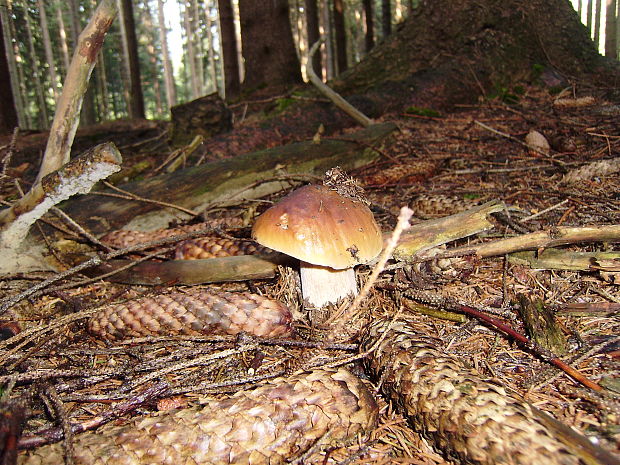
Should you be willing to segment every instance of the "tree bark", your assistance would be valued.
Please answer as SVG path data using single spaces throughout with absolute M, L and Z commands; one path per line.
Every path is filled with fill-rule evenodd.
M 239 0 L 239 6 L 242 41 L 242 51 L 245 64 L 245 78 L 242 86 L 244 90 L 251 93 L 260 89 L 266 89 L 264 93 L 278 93 L 283 89 L 302 82 L 300 67 L 293 39 L 289 18 L 288 0 L 274 0 L 267 2 L 258 2 L 254 0 Z
M 240 90 L 240 78 L 238 54 L 238 46 L 234 23 L 234 15 L 232 7 L 231 0 L 218 0 L 219 19 L 222 39 L 222 49 L 224 64 L 225 90 L 225 97 L 229 100 L 236 98 Z
M 123 185 L 122 189 L 138 196 L 169 202 L 182 207 L 199 211 L 214 202 L 221 204 L 235 204 L 245 199 L 256 198 L 281 190 L 284 181 L 278 179 L 283 166 L 289 174 L 307 174 L 322 175 L 329 167 L 340 166 L 347 171 L 365 165 L 377 159 L 380 153 L 365 147 L 380 147 L 383 141 L 393 133 L 395 126 L 390 123 L 374 125 L 347 136 L 351 141 L 325 139 L 319 144 L 307 141 L 246 154 L 226 159 Z M 187 214 L 151 203 L 100 196 L 87 195 L 67 203 L 62 207 L 73 219 L 97 234 L 124 227 L 141 230 L 163 228 L 174 218 L 188 218 Z
M 320 37 L 319 32 L 319 24 L 317 0 L 305 0 L 306 18 L 308 49 L 309 50 L 315 42 L 319 40 Z M 318 52 L 313 56 L 312 63 L 312 67 L 317 76 L 322 80 L 322 61 L 320 52 Z
M 11 79 L 6 51 L 5 50 L 3 22 L 0 20 L 0 135 L 10 134 L 18 124 L 17 112 L 14 101 L 13 94 L 11 87 Z
M 619 58 L 618 57 L 617 45 L 618 41 L 618 33 L 617 29 L 618 25 L 617 8 L 617 0 L 606 0 L 606 9 L 605 38 L 605 56 L 615 59 Z
M 167 40 L 167 28 L 165 23 L 163 7 L 163 0 L 157 0 L 158 10 L 158 18 L 160 39 L 162 50 L 162 55 L 164 70 L 164 75 L 167 101 L 169 109 L 176 104 L 176 91 L 169 51 Z
M 128 107 L 129 117 L 133 119 L 141 118 L 145 118 L 144 100 L 141 85 L 140 67 L 135 24 L 133 9 L 132 0 L 120 0 L 120 7 L 121 27 L 124 32 L 124 38 L 128 61 L 129 94 Z
M 217 71 L 215 61 L 215 47 L 214 45 L 212 28 L 215 23 L 211 17 L 211 5 L 210 1 L 205 9 L 205 20 L 207 35 L 207 41 L 208 45 L 207 52 L 209 79 L 213 88 L 212 92 L 220 93 Z
M 374 22 L 373 15 L 372 0 L 363 0 L 363 5 L 366 29 L 365 34 L 365 50 L 367 54 L 374 46 Z
M 50 84 L 55 101 L 57 101 L 59 96 L 59 85 L 57 76 L 49 31 L 45 6 L 43 0 L 38 0 L 39 15 L 40 23 L 43 39 L 44 48 L 47 64 L 49 74 Z
M 392 31 L 392 27 L 391 0 L 382 0 L 382 32 L 384 38 L 390 35 Z
M 75 50 L 71 65 L 68 71 L 61 96 L 57 103 L 57 107 L 42 163 L 34 184 L 35 188 L 46 175 L 58 169 L 69 161 L 71 147 L 77 130 L 79 114 L 86 89 L 99 52 L 106 34 L 117 13 L 117 8 L 116 0 L 102 0 L 93 15 L 89 23 L 80 35 Z
M 66 73 L 70 65 L 70 60 L 66 31 L 63 14 L 63 6 L 64 2 L 58 1 L 56 5 L 57 16 L 59 35 L 60 46 L 61 50 L 64 68 L 64 73 Z
M 194 26 L 194 22 L 192 19 L 191 2 L 186 2 L 183 12 L 183 26 L 185 30 L 185 38 L 186 54 L 189 71 L 190 94 L 192 101 L 200 96 L 200 87 L 198 70 L 196 65 L 197 61 L 194 39 L 195 33 Z
M 599 50 L 600 46 L 601 19 L 601 6 L 602 0 L 596 0 L 595 4 L 594 23 L 594 34 L 593 39 L 596 49 Z
M 41 68 L 39 59 L 35 49 L 31 23 L 31 18 L 27 8 L 23 8 L 24 20 L 27 36 L 28 49 L 30 55 L 29 59 L 34 65 L 34 72 L 31 74 L 34 81 L 35 93 L 38 105 L 38 114 L 39 128 L 44 129 L 49 128 L 49 122 L 47 108 L 43 88 L 43 86 L 39 72 Z
M 344 14 L 344 0 L 333 0 L 333 11 L 334 33 L 335 38 L 336 60 L 337 67 L 336 74 L 342 74 L 347 68 L 347 53 L 346 36 Z

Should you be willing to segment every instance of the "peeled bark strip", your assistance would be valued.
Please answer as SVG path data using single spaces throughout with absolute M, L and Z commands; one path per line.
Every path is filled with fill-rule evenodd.
M 378 410 L 371 394 L 361 381 L 343 368 L 336 371 L 317 370 L 306 374 L 277 379 L 269 384 L 250 391 L 238 392 L 229 399 L 212 401 L 204 406 L 163 412 L 148 418 L 136 419 L 123 426 L 105 426 L 96 433 L 85 433 L 75 438 L 75 463 L 79 465 L 124 465 L 159 464 L 192 465 L 206 463 L 213 465 L 241 464 L 266 465 L 284 464 L 302 454 L 326 436 L 332 441 L 341 443 L 361 432 L 366 432 L 375 426 Z M 63 451 L 59 444 L 39 448 L 20 460 L 21 465 L 63 464 Z
M 441 342 L 433 338 L 417 334 L 402 320 L 396 322 L 385 338 L 368 358 L 369 366 L 376 376 L 382 380 L 382 389 L 401 409 L 414 429 L 432 440 L 438 450 L 460 463 L 481 464 L 517 464 L 574 465 L 584 463 L 599 463 L 588 450 L 588 441 L 583 438 L 581 443 L 550 424 L 543 414 L 527 403 L 508 394 L 502 387 L 481 378 L 454 356 L 443 353 L 439 348 Z M 365 334 L 363 345 L 365 350 L 370 349 L 387 329 L 391 321 L 379 320 L 370 325 Z
M 3 249 L 14 252 L 26 237 L 31 225 L 51 208 L 61 202 L 76 194 L 89 192 L 95 183 L 120 170 L 122 159 L 121 154 L 113 143 L 105 143 L 97 146 L 81 155 L 59 169 L 45 177 L 38 183 L 23 197 L 15 202 L 10 207 L 0 212 L 0 253 Z M 9 272 L 11 268 L 11 260 L 5 257 L 0 268 L 3 272 Z
M 290 310 L 283 303 L 256 294 L 208 291 L 201 289 L 191 289 L 185 292 L 175 292 L 130 300 L 125 303 L 107 306 L 91 317 L 88 324 L 89 332 L 108 340 L 156 335 L 180 334 L 185 335 L 216 334 L 228 334 L 233 335 L 243 332 L 258 336 L 277 337 L 290 335 L 292 316 Z

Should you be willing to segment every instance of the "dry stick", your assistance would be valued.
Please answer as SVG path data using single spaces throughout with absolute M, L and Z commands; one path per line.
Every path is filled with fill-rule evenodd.
M 44 156 L 34 187 L 40 183 L 44 176 L 56 170 L 69 161 L 71 148 L 79 122 L 79 115 L 91 73 L 95 65 L 106 34 L 117 14 L 117 2 L 113 0 L 102 0 L 89 22 L 79 36 L 78 41 L 63 87 L 62 93 L 57 103 L 56 110 Z
M 76 424 L 71 424 L 71 432 L 75 434 L 94 429 L 115 419 L 123 416 L 141 406 L 167 393 L 169 387 L 166 382 L 161 382 L 150 387 L 140 394 L 123 403 L 118 404 L 100 415 L 82 423 Z M 61 428 L 50 428 L 38 432 L 30 436 L 24 436 L 18 441 L 18 449 L 30 449 L 57 442 L 61 440 L 63 436 L 63 432 Z
M 71 226 L 78 233 L 83 236 L 94 244 L 109 252 L 114 249 L 98 240 L 93 234 L 88 231 L 78 223 L 72 219 L 69 215 L 60 209 L 56 207 L 52 207 L 51 210 L 53 212 Z
M 312 66 L 312 60 L 314 55 L 323 41 L 323 38 L 314 43 L 309 52 L 306 64 L 306 73 L 311 83 L 322 93 L 327 97 L 338 107 L 354 119 L 364 127 L 367 127 L 373 123 L 373 121 L 349 103 L 337 93 L 322 82 L 315 73 Z
M 603 389 L 600 385 L 586 377 L 578 371 L 561 360 L 554 354 L 521 334 L 505 323 L 482 312 L 470 306 L 462 304 L 450 298 L 446 298 L 426 292 L 417 290 L 408 290 L 404 293 L 411 298 L 431 305 L 442 306 L 464 313 L 489 324 L 503 332 L 519 342 L 546 361 L 551 363 L 585 386 L 597 391 L 601 391 Z
M 525 218 L 521 219 L 521 223 L 524 223 L 531 220 L 543 215 L 551 211 L 560 207 L 569 202 L 569 198 L 564 200 L 558 203 L 540 211 Z
M 530 150 L 549 158 L 549 154 L 544 152 L 537 148 L 529 145 L 523 141 L 510 135 L 493 128 L 479 121 L 475 120 L 474 121 L 475 124 L 489 131 L 506 138 L 519 144 L 529 149 Z M 558 160 L 552 159 L 553 163 L 564 164 Z
M 52 407 L 61 424 L 64 438 L 64 453 L 65 465 L 74 465 L 74 457 L 73 434 L 67 413 L 64 404 L 53 385 L 46 388 L 44 395 L 48 398 L 52 405 Z
M 208 228 L 163 239 L 139 244 L 110 252 L 101 257 L 97 256 L 79 264 L 74 267 L 57 274 L 14 296 L 3 299 L 0 303 L 0 315 L 2 314 L 12 306 L 24 299 L 40 295 L 38 293 L 53 283 L 77 273 L 85 269 L 100 265 L 106 261 L 128 253 L 135 252 L 192 238 L 207 235 L 213 233 L 214 228 Z
M 397 224 L 389 240 L 372 272 L 364 286 L 352 303 L 346 310 L 337 313 L 330 317 L 326 324 L 330 324 L 339 319 L 340 321 L 331 334 L 337 335 L 342 329 L 354 316 L 360 305 L 366 298 L 369 292 L 374 285 L 379 275 L 384 269 L 387 262 L 391 257 L 393 252 L 397 245 L 403 231 L 410 227 L 409 222 L 413 212 L 409 207 L 401 207 Z

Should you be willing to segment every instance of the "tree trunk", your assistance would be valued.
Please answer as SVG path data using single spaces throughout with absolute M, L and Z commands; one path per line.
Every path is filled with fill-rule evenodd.
M 367 54 L 374 46 L 374 22 L 373 15 L 372 0 L 363 0 L 363 5 L 366 29 L 365 34 L 365 50 Z
M 392 23 L 391 4 L 391 0 L 382 0 L 382 32 L 384 38 L 390 35 L 392 30 Z
M 594 34 L 593 39 L 596 49 L 599 50 L 600 46 L 600 41 L 601 19 L 601 0 L 596 0 L 595 4 L 594 25 Z
M 291 86 L 302 82 L 299 60 L 297 56 L 289 19 L 289 9 L 287 0 L 272 0 L 268 2 L 258 2 L 254 0 L 239 0 L 239 7 L 241 27 L 243 57 L 245 62 L 245 76 L 243 84 L 243 88 L 250 93 L 259 89 L 268 89 L 264 93 L 276 93 Z
M 592 36 L 593 16 L 593 0 L 587 0 L 587 4 L 586 9 L 587 7 L 586 16 L 586 25 L 588 30 L 590 34 L 590 36 Z
M 97 74 L 98 92 L 100 99 L 98 113 L 102 118 L 104 120 L 108 119 L 109 113 L 109 102 L 108 81 L 107 79 L 105 62 L 103 53 L 101 51 L 98 53 L 97 64 L 95 68 Z
M 332 15 L 329 0 L 322 2 L 321 15 L 321 21 L 326 39 L 325 48 L 325 57 L 326 81 L 330 81 L 335 75 L 335 66 L 334 39 L 333 28 L 331 19 Z
M 210 1 L 205 9 L 205 19 L 207 35 L 207 40 L 208 46 L 207 51 L 209 79 L 212 85 L 212 90 L 208 93 L 216 92 L 220 94 L 215 58 L 216 54 L 212 28 L 216 23 L 211 18 L 212 7 L 211 2 Z
M 605 36 L 605 56 L 615 59 L 619 58 L 618 57 L 617 45 L 618 33 L 617 29 L 618 25 L 617 8 L 617 0 L 606 0 L 606 11 Z
M 154 38 L 157 33 L 150 6 L 149 0 L 143 0 L 142 7 L 142 11 L 145 29 L 147 30 L 151 40 L 146 44 L 146 48 L 149 59 L 150 66 L 149 70 L 151 75 L 153 90 L 155 101 L 155 106 L 154 113 L 158 116 L 163 114 L 163 109 L 162 88 L 160 84 L 160 77 L 161 67 L 158 58 L 159 54 L 155 48 L 155 40 Z M 149 83 L 145 81 L 145 85 L 148 87 Z
M 0 7 L 0 21 L 1 37 L 3 49 L 0 53 L 0 60 L 6 60 L 7 71 L 0 78 L 0 86 L 2 86 L 2 92 L 0 92 L 1 107 L 3 112 L 6 111 L 6 115 L 4 125 L 12 125 L 11 130 L 16 126 L 24 128 L 29 126 L 25 115 L 20 82 L 23 83 L 19 78 L 17 62 L 12 43 L 12 13 L 10 8 Z M 13 123 L 11 107 L 16 113 L 17 122 Z M 13 102 L 12 106 L 9 102 Z
M 308 49 L 309 50 L 315 42 L 319 40 L 320 36 L 319 31 L 318 11 L 317 0 L 305 0 L 306 18 Z M 313 56 L 312 63 L 312 67 L 314 71 L 319 78 L 322 78 L 322 64 L 321 55 L 319 51 Z
M 229 100 L 233 99 L 239 94 L 240 88 L 240 79 L 238 55 L 238 47 L 234 23 L 234 15 L 232 7 L 231 0 L 218 0 L 219 19 L 221 32 L 221 40 L 224 65 L 225 91 L 225 97 Z
M 199 76 L 196 64 L 197 60 L 194 39 L 195 33 L 194 26 L 194 22 L 191 17 L 192 14 L 191 9 L 191 2 L 185 2 L 185 7 L 183 13 L 183 25 L 185 30 L 187 63 L 189 68 L 190 94 L 192 101 L 200 96 L 200 89 Z
M 11 86 L 11 79 L 4 40 L 4 31 L 2 21 L 0 21 L 0 135 L 10 134 L 18 124 L 17 112 L 14 101 Z
M 167 41 L 167 28 L 165 23 L 163 7 L 163 0 L 157 0 L 158 10 L 158 18 L 160 39 L 162 50 L 162 56 L 164 68 L 164 75 L 168 108 L 169 109 L 176 104 L 176 91 L 172 68 L 172 64 L 170 58 Z
M 49 74 L 50 84 L 55 101 L 57 101 L 59 96 L 59 87 L 51 41 L 48 27 L 47 16 L 43 0 L 38 0 L 39 15 L 40 23 L 43 39 L 44 48 L 47 64 Z
M 124 32 L 123 36 L 124 40 L 124 50 L 126 50 L 128 62 L 129 93 L 128 108 L 129 117 L 133 119 L 145 118 L 144 100 L 141 85 L 140 67 L 135 24 L 133 9 L 132 0 L 120 0 L 120 6 L 119 10 L 121 22 L 121 28 Z
M 347 68 L 347 51 L 344 12 L 344 0 L 333 0 L 333 16 L 336 54 L 336 62 L 337 66 L 336 73 L 339 74 L 343 73 Z
M 194 43 L 194 50 L 196 63 L 198 86 L 199 91 L 197 96 L 201 96 L 205 95 L 204 43 L 203 36 L 204 31 L 201 25 L 201 18 L 200 11 L 197 0 L 191 0 L 190 20 L 192 24 L 192 30 L 193 32 L 192 39 Z M 205 9 L 208 9 L 208 0 L 205 0 Z
M 28 49 L 30 55 L 29 59 L 34 64 L 34 72 L 31 74 L 34 81 L 35 93 L 38 105 L 38 116 L 39 128 L 44 129 L 49 128 L 49 122 L 46 102 L 45 99 L 43 87 L 40 76 L 39 71 L 41 68 L 37 53 L 35 49 L 33 35 L 32 36 L 31 18 L 27 7 L 23 9 L 24 16 L 24 20 L 27 36 Z
M 527 79 L 535 65 L 561 70 L 563 74 L 579 76 L 599 82 L 610 71 L 593 46 L 592 42 L 570 3 L 565 0 L 480 0 L 476 2 L 465 0 L 423 0 L 402 25 L 366 58 L 356 65 L 354 73 L 348 73 L 343 80 L 334 82 L 334 87 L 344 95 L 363 94 L 381 108 L 379 112 L 400 110 L 412 105 L 434 108 L 451 108 L 456 103 L 476 103 L 482 89 L 492 89 L 499 85 L 510 86 L 518 79 Z M 464 77 L 463 70 L 473 65 L 475 76 Z
M 63 1 L 57 1 L 56 8 L 57 14 L 57 18 L 59 34 L 59 39 L 64 68 L 64 74 L 68 69 L 70 65 L 70 60 L 69 51 L 67 43 L 67 38 L 63 14 L 63 10 L 62 10 L 64 3 Z

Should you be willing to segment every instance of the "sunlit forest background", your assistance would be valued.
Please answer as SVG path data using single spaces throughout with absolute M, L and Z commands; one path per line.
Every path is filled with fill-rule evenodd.
M 224 98 L 221 27 L 217 1 L 179 0 L 133 0 L 133 5 L 141 81 L 144 98 L 145 116 L 149 119 L 168 119 L 171 106 L 215 92 Z M 0 4 L 1 18 L 12 80 L 11 84 L 21 128 L 44 129 L 49 127 L 60 90 L 79 33 L 96 7 L 96 0 L 3 0 Z M 129 73 L 125 32 L 122 21 L 114 21 L 92 76 L 89 92 L 85 100 L 82 125 L 128 117 Z M 417 7 L 417 0 L 346 0 L 342 3 L 344 10 L 347 63 L 353 65 L 395 28 Z M 615 0 L 572 0 L 574 6 L 601 54 L 618 59 L 619 2 Z M 322 49 L 323 79 L 327 81 L 336 75 L 334 33 L 333 0 L 317 1 L 320 34 L 327 39 Z M 291 23 L 298 54 L 303 64 L 307 52 L 305 2 L 301 0 L 290 0 Z M 231 4 L 234 15 L 236 35 L 240 34 L 238 6 L 235 0 Z M 243 79 L 243 62 L 239 46 L 240 75 Z M 374 27 L 369 44 L 368 27 L 374 23 Z

